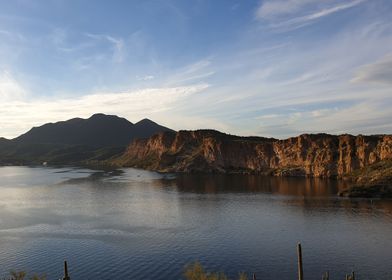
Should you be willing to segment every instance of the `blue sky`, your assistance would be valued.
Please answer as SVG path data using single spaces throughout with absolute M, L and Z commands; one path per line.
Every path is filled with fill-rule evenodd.
M 134 122 L 146 117 L 174 129 L 213 128 L 234 134 L 271 136 L 280 138 L 316 132 L 364 134 L 392 133 L 392 1 L 386 0 L 142 0 L 119 1 L 55 0 L 40 1 L 28 0 L 0 1 L 0 135 L 11 138 L 24 132 L 33 126 L 74 117 L 87 117 L 96 112 L 120 115 Z

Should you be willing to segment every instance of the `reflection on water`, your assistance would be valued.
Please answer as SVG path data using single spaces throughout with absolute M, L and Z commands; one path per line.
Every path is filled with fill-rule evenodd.
M 286 195 L 313 197 L 335 195 L 341 189 L 347 186 L 347 184 L 341 181 L 331 180 L 295 178 L 295 177 L 288 178 L 259 176 L 255 175 L 240 175 L 236 174 L 224 175 L 219 174 L 215 175 L 179 175 L 172 180 L 175 186 L 182 192 L 211 193 L 237 192 L 244 193 L 254 192 Z M 162 180 L 164 183 L 165 179 Z
M 209 269 L 227 271 L 233 278 L 240 271 L 256 272 L 263 279 L 291 279 L 296 276 L 295 245 L 300 240 L 303 244 L 306 275 L 310 278 L 320 277 L 321 273 L 329 269 L 336 279 L 355 268 L 361 279 L 390 279 L 392 263 L 392 202 L 387 200 L 376 200 L 339 198 L 335 194 L 347 184 L 341 181 L 297 178 L 279 178 L 250 175 L 166 175 L 135 169 L 126 169 L 106 172 L 74 168 L 47 168 L 3 167 L 0 172 L 0 276 L 10 270 L 22 268 L 37 272 L 45 272 L 52 279 L 61 275 L 61 264 L 63 259 L 69 260 L 71 272 L 74 279 L 121 279 L 112 275 L 127 275 L 126 279 L 179 279 L 184 265 L 198 259 Z

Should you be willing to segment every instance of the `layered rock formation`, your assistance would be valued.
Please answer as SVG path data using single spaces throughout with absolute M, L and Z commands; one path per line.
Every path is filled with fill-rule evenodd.
M 253 137 L 241 137 L 229 135 L 212 130 L 198 130 L 194 131 L 166 132 L 155 135 L 150 138 L 135 140 L 121 157 L 115 160 L 117 165 L 136 167 L 167 172 L 243 172 L 266 173 L 277 175 L 324 177 L 341 177 L 363 167 L 383 160 L 392 158 L 392 135 L 365 136 L 314 134 L 305 134 L 284 140 L 279 140 L 271 138 Z

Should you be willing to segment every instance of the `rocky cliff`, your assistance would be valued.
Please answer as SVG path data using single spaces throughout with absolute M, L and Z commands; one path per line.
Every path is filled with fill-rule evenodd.
M 240 137 L 226 134 L 211 130 L 192 131 L 167 132 L 155 135 L 150 138 L 134 140 L 121 157 L 115 160 L 116 164 L 123 166 L 130 166 L 166 172 L 243 172 L 266 173 L 278 175 L 325 177 L 341 177 L 363 167 L 383 160 L 392 158 L 392 135 L 365 136 L 316 134 L 306 134 L 283 140 L 279 140 L 271 138 L 253 137 Z

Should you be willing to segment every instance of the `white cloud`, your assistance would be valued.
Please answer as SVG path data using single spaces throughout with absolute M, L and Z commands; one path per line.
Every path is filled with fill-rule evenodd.
M 124 51 L 124 42 L 122 38 L 118 39 L 110 36 L 106 36 L 106 39 L 113 44 L 113 61 L 119 63 L 123 62 L 125 54 Z
M 134 121 L 147 117 L 154 119 L 158 122 L 161 122 L 161 116 L 166 116 L 165 118 L 169 124 L 173 124 L 178 116 L 169 112 L 177 103 L 182 101 L 197 93 L 201 92 L 209 86 L 205 84 L 196 84 L 182 87 L 160 88 L 153 88 L 124 92 L 114 93 L 108 92 L 96 93 L 75 98 L 66 98 L 53 100 L 45 98 L 32 100 L 25 98 L 17 100 L 13 98 L 3 99 L 0 111 L 0 135 L 4 137 L 14 137 L 26 131 L 32 127 L 46 123 L 77 117 L 88 117 L 93 114 L 99 112 L 118 115 Z M 15 88 L 13 84 L 7 88 Z
M 266 117 L 260 116 L 256 118 L 259 124 L 259 133 L 268 136 L 283 138 L 289 137 L 304 133 L 321 133 L 342 134 L 346 133 L 357 134 L 371 134 L 390 133 L 392 130 L 392 125 L 389 120 L 392 118 L 392 111 L 385 109 L 386 98 L 379 98 L 376 100 L 367 100 L 342 108 L 335 107 L 313 110 L 305 110 L 301 112 L 293 112 L 286 111 L 279 115 L 266 115 Z M 388 102 L 392 101 L 389 97 Z
M 257 18 L 262 19 L 267 19 L 279 16 L 291 14 L 297 12 L 307 5 L 313 3 L 317 2 L 317 0 L 271 0 L 267 1 L 263 1 L 257 10 L 256 13 Z
M 215 74 L 215 71 L 211 69 L 211 61 L 208 59 L 201 60 L 181 68 L 170 75 L 165 84 L 168 86 L 179 85 L 186 83 L 205 82 L 205 78 L 206 79 Z
M 279 0 L 277 1 L 269 1 L 263 2 L 256 12 L 256 18 L 262 20 L 266 20 L 270 22 L 269 27 L 274 28 L 291 30 L 305 26 L 319 19 L 327 16 L 356 6 L 366 1 L 367 0 L 354 0 L 343 3 L 339 1 L 313 0 Z
M 144 76 L 138 76 L 135 78 L 139 81 L 149 81 L 154 79 L 155 77 L 152 75 L 148 75 Z
M 392 84 L 392 55 L 387 55 L 381 60 L 374 63 L 365 65 L 360 68 L 356 75 L 351 81 L 355 83 L 360 82 L 374 83 L 383 84 L 391 86 Z
M 90 38 L 94 40 L 103 41 L 101 40 L 108 42 L 112 45 L 112 61 L 116 63 L 120 63 L 124 61 L 125 57 L 125 47 L 124 40 L 121 38 L 116 38 L 112 36 L 105 34 L 96 34 L 86 33 L 85 35 Z
M 356 0 L 358 1 L 353 1 L 349 3 L 344 4 L 340 4 L 333 7 L 323 9 L 307 15 L 293 18 L 289 20 L 270 25 L 275 28 L 288 27 L 291 29 L 301 27 L 311 22 L 321 18 L 335 13 L 344 10 L 354 7 L 363 2 L 363 0 Z
M 0 29 L 0 36 L 3 37 L 7 37 L 9 39 L 17 41 L 24 41 L 25 39 L 25 38 L 22 34 L 15 32 L 2 29 L 1 31 Z
M 169 85 L 180 85 L 187 81 L 187 83 L 192 82 L 202 81 L 205 79 L 215 74 L 215 71 L 211 70 L 211 61 L 208 59 L 204 59 L 186 66 L 178 70 L 167 79 L 166 84 Z
M 12 100 L 19 100 L 25 96 L 26 95 L 26 91 L 20 83 L 13 78 L 11 74 L 7 71 L 3 71 L 0 75 L 0 102 L 3 102 L 2 106 L 4 106 L 4 102 L 6 102 Z

